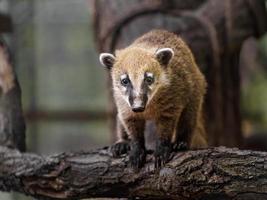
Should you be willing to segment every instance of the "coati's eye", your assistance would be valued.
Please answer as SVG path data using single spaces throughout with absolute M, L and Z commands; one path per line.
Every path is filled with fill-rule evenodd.
M 126 86 L 130 83 L 130 82 L 129 78 L 123 78 L 121 81 L 121 85 Z
M 154 83 L 154 74 L 150 72 L 146 72 L 144 76 L 144 82 L 148 85 L 150 85 Z
M 152 77 L 148 77 L 150 76 L 146 77 L 145 78 L 145 82 L 149 85 L 150 85 L 154 82 L 154 78 Z

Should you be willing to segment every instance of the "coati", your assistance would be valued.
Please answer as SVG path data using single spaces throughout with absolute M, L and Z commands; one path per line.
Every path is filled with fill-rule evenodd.
M 206 81 L 196 64 L 193 56 L 188 46 L 176 34 L 163 30 L 152 30 L 135 40 L 131 45 L 124 49 L 115 51 L 115 56 L 109 53 L 101 53 L 99 57 L 101 64 L 110 70 L 114 93 L 114 97 L 118 112 L 117 117 L 117 128 L 118 140 L 112 147 L 113 155 L 117 156 L 127 152 L 130 148 L 129 157 L 131 167 L 138 168 L 142 167 L 145 161 L 146 154 L 144 136 L 144 131 L 146 120 L 154 120 L 156 127 L 157 140 L 154 154 L 156 167 L 160 166 L 168 161 L 174 146 L 179 147 L 199 148 L 207 146 L 202 116 L 202 104 L 206 89 Z

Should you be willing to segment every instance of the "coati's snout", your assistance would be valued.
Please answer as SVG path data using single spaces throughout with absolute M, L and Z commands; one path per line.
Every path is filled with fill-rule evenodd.
M 148 98 L 149 92 L 150 94 L 149 88 L 147 82 L 148 77 L 146 72 L 143 77 L 138 78 L 138 80 L 132 78 L 132 80 L 128 74 L 124 74 L 120 76 L 120 90 L 121 90 L 125 100 L 126 100 L 128 104 L 131 108 L 133 112 L 142 112 L 145 110 Z M 152 79 L 151 81 L 150 79 L 151 83 L 152 85 Z
M 147 102 L 148 96 L 147 98 L 147 94 L 141 94 L 139 95 L 130 95 L 129 98 L 129 103 L 133 112 L 143 112 L 145 110 Z

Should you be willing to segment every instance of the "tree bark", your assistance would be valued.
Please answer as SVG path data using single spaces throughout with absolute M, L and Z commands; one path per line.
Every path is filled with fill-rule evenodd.
M 233 147 L 242 145 L 241 120 L 239 106 L 240 90 L 239 75 L 240 71 L 238 62 L 239 54 L 243 41 L 252 36 L 259 37 L 266 31 L 266 19 L 265 0 L 260 0 L 256 1 L 250 0 L 213 0 L 183 1 L 179 0 L 169 1 L 165 1 L 133 0 L 129 2 L 96 0 L 94 8 L 95 12 L 94 19 L 95 37 L 100 51 L 112 52 L 116 49 L 124 48 L 128 45 L 136 38 L 152 29 L 159 28 L 165 29 L 176 33 L 182 37 L 188 44 L 191 48 L 196 58 L 197 63 L 205 75 L 208 82 L 208 90 L 205 103 L 206 125 L 210 145 L 216 146 L 221 145 Z M 115 134 L 115 118 L 113 116 L 111 129 Z M 111 99 L 110 108 L 115 115 L 116 109 Z M 110 97 L 113 93 L 110 89 Z M 109 86 L 111 81 L 109 78 Z
M 65 153 L 47 157 L 26 153 L 21 153 L 16 150 L 11 150 L 5 147 L 0 147 L 0 190 L 5 191 L 13 190 L 19 192 L 41 199 L 77 199 L 95 197 L 139 197 L 143 199 L 180 199 L 184 200 L 191 199 L 234 199 L 238 200 L 255 199 L 267 199 L 267 153 L 261 152 L 245 151 L 241 151 L 237 149 L 228 149 L 224 147 L 195 151 L 191 151 L 176 153 L 171 161 L 159 170 L 155 170 L 152 155 L 148 156 L 146 165 L 139 172 L 135 172 L 131 169 L 127 167 L 128 161 L 127 155 L 116 159 L 111 157 L 108 149 L 102 149 L 97 151 L 74 153 Z

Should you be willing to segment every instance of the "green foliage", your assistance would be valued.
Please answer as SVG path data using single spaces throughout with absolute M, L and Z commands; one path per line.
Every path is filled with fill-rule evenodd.
M 266 89 L 267 83 L 267 74 L 265 73 L 257 72 L 254 76 L 251 82 L 243 93 L 242 96 L 242 106 L 244 113 L 245 117 L 247 117 L 253 121 L 257 121 L 261 123 L 267 123 L 267 87 Z
M 267 69 L 267 34 L 265 34 L 259 41 L 259 54 L 261 55 L 259 55 L 261 63 L 263 64 L 266 69 Z
M 243 117 L 247 119 L 256 125 L 257 125 L 258 129 L 262 130 L 266 130 L 267 128 L 267 34 L 265 34 L 265 36 L 260 39 L 258 45 L 259 43 L 259 55 L 258 59 L 261 64 L 262 68 L 259 70 L 255 70 L 253 74 L 251 74 L 251 78 L 249 83 L 247 87 L 243 89 L 242 93 L 241 102 L 241 109 L 243 113 Z

